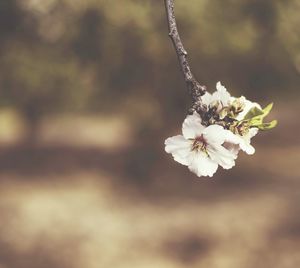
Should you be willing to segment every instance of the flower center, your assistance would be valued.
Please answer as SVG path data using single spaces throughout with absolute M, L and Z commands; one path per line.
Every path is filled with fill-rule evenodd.
M 207 143 L 202 134 L 201 136 L 197 137 L 193 140 L 192 149 L 190 150 L 194 151 L 198 151 L 196 152 L 202 151 L 206 153 L 207 155 L 207 148 L 206 150 L 207 144 Z
M 233 132 L 235 134 L 240 134 L 238 135 L 242 136 L 246 135 L 249 131 L 250 128 L 248 123 L 246 122 L 236 122 L 232 124 L 229 128 L 229 130 Z

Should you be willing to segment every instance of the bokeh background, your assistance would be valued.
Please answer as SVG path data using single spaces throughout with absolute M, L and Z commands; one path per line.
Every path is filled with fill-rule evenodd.
M 171 42 L 168 38 L 163 0 L 0 0 L 0 268 L 181 268 L 185 267 L 244 268 L 300 268 L 300 149 L 299 134 L 300 34 L 300 4 L 298 0 L 224 0 L 220 1 L 200 0 L 176 0 L 176 9 L 179 28 L 196 77 L 212 91 L 219 80 L 236 96 L 243 95 L 264 105 L 274 100 L 274 109 L 269 119 L 279 119 L 278 127 L 267 133 L 261 133 L 253 140 L 257 153 L 251 157 L 241 153 L 234 169 L 227 171 L 220 169 L 213 178 L 197 178 L 184 167 L 174 162 L 164 151 L 164 138 L 179 133 L 190 102 Z

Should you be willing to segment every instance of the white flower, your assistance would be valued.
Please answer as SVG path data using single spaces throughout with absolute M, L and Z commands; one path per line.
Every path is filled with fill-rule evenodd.
M 217 89 L 212 95 L 208 92 L 206 92 L 201 98 L 202 102 L 208 107 L 218 101 L 222 106 L 223 107 L 227 107 L 231 105 L 232 105 L 235 100 L 239 99 L 240 102 L 244 107 L 243 111 L 238 115 L 237 120 L 241 120 L 247 113 L 250 109 L 256 106 L 260 109 L 261 109 L 261 107 L 258 103 L 252 102 L 248 100 L 243 96 L 242 96 L 238 98 L 231 96 L 227 89 L 222 85 L 220 81 L 216 83 L 216 89 Z
M 258 128 L 250 128 L 248 132 L 247 133 L 243 135 L 235 134 L 235 135 L 239 141 L 238 144 L 234 144 L 229 142 L 226 142 L 224 145 L 225 148 L 229 150 L 233 153 L 237 155 L 240 149 L 250 155 L 254 154 L 255 153 L 255 149 L 251 144 L 251 138 L 255 136 L 258 132 Z
M 198 176 L 208 176 L 212 177 L 219 165 L 226 169 L 232 168 L 235 164 L 235 160 L 237 156 L 235 152 L 226 149 L 223 145 L 224 143 L 235 144 L 239 144 L 239 139 L 230 131 L 218 125 L 211 125 L 207 127 L 202 125 L 200 116 L 196 113 L 190 115 L 183 121 L 182 131 L 183 135 L 179 135 L 166 139 L 165 144 L 165 149 L 167 153 L 171 153 L 175 161 L 176 161 L 186 166 Z
M 248 100 L 243 96 L 242 95 L 239 99 L 242 104 L 244 107 L 243 111 L 239 113 L 237 117 L 236 118 L 237 120 L 241 120 L 244 119 L 245 115 L 254 107 L 256 107 L 260 109 L 262 109 L 262 108 L 258 103 L 254 102 L 252 102 Z M 235 97 L 231 97 L 231 101 L 233 102 L 236 98 Z
M 212 94 L 206 92 L 202 97 L 202 102 L 208 107 L 217 105 L 217 112 L 219 112 L 222 108 L 231 106 L 238 101 L 241 107 L 243 107 L 242 111 L 238 113 L 235 119 L 239 121 L 243 120 L 246 114 L 254 107 L 261 109 L 261 107 L 258 103 L 252 102 L 248 100 L 243 96 L 238 98 L 234 97 L 229 94 L 224 86 L 219 82 L 218 82 L 216 86 L 217 91 Z M 234 144 L 226 144 L 227 148 L 231 151 L 237 154 L 240 149 L 244 151 L 248 154 L 254 154 L 255 148 L 251 144 L 251 138 L 255 136 L 258 132 L 258 128 L 251 128 L 243 134 L 235 133 L 235 134 L 239 140 L 239 147 Z
M 229 106 L 232 99 L 231 95 L 227 92 L 226 88 L 220 83 L 222 82 L 218 82 L 216 85 L 216 87 L 217 91 L 216 91 L 212 94 L 211 94 L 208 92 L 207 92 L 201 97 L 202 103 L 209 107 L 211 105 L 217 103 L 215 102 L 219 102 L 219 104 L 223 107 L 218 107 L 220 108 L 224 107 Z

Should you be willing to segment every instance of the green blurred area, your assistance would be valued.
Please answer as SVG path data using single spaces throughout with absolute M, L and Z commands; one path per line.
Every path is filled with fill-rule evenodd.
M 50 114 L 71 113 L 124 113 L 141 121 L 143 113 L 147 113 L 154 118 L 173 117 L 174 109 L 180 115 L 189 104 L 171 43 L 166 38 L 166 23 L 162 1 L 125 1 L 121 4 L 117 1 L 29 1 L 3 0 L 0 7 L 1 17 L 0 37 L 2 41 L 0 49 L 1 61 L 0 71 L 1 105 L 15 108 L 30 121 L 38 120 Z M 299 82 L 299 53 L 298 1 L 218 1 L 178 1 L 176 9 L 180 31 L 189 53 L 195 75 L 212 90 L 219 79 L 236 94 L 242 93 L 258 100 L 281 99 L 288 100 L 297 96 L 298 91 L 296 86 Z M 142 112 L 149 107 L 157 107 L 148 112 Z
M 234 96 L 242 95 L 263 105 L 275 101 L 271 117 L 279 119 L 279 127 L 267 133 L 262 133 L 253 141 L 257 151 L 254 156 L 240 156 L 234 169 L 228 171 L 220 170 L 213 179 L 198 179 L 164 152 L 163 139 L 179 132 L 190 102 L 171 42 L 168 36 L 163 0 L 0 0 L 0 6 L 0 229 L 0 268 L 58 268 L 155 267 L 162 268 L 203 267 L 226 268 L 254 267 L 293 268 L 300 267 L 300 238 L 299 197 L 300 175 L 299 169 L 300 151 L 299 133 L 300 33 L 300 3 L 296 0 L 225 0 L 221 1 L 199 0 L 176 0 L 176 13 L 180 32 L 195 76 L 213 92 L 217 81 L 221 81 Z

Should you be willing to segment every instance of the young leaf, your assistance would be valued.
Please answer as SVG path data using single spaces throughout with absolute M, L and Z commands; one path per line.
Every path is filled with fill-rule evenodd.
M 277 124 L 277 120 L 274 120 L 268 123 L 262 123 L 261 125 L 257 126 L 260 130 L 268 130 L 274 128 Z
M 270 112 L 272 110 L 273 104 L 273 103 L 268 104 L 264 109 L 260 109 L 256 107 L 253 107 L 246 115 L 244 119 L 246 122 L 247 120 L 251 128 L 252 127 L 256 127 L 260 129 L 261 130 L 266 130 L 274 128 L 277 124 L 277 123 L 276 119 L 269 123 L 264 123 L 263 120 Z
M 262 110 L 255 106 L 256 107 L 251 108 L 246 115 L 245 114 L 244 120 L 248 120 L 254 117 L 258 116 L 263 115 L 263 110 Z
M 273 107 L 273 103 L 271 103 L 265 107 L 262 111 L 263 111 L 263 118 L 267 116 L 269 114 Z

